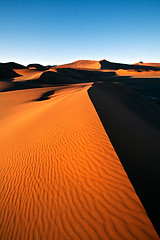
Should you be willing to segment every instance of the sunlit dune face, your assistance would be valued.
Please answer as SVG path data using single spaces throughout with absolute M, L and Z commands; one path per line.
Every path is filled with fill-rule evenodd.
M 73 68 L 88 69 L 100 69 L 101 67 L 100 63 L 98 61 L 82 60 L 78 60 L 80 61 L 76 61 L 72 63 L 68 64 L 60 65 L 58 66 L 59 68 L 64 67 Z
M 39 79 L 40 75 L 44 72 L 42 71 L 38 71 L 34 69 L 15 69 L 14 71 L 20 75 L 22 76 L 14 78 L 14 81 L 24 81 L 28 80 Z
M 116 70 L 116 74 L 119 76 L 128 76 L 130 74 L 136 74 L 136 71 L 128 70 L 118 69 L 120 70 Z
M 29 67 L 29 69 L 34 70 L 36 70 L 36 67 Z
M 35 69 L 14 69 L 15 72 L 23 76 L 30 74 L 34 74 L 40 72 Z
M 139 62 L 134 64 L 136 65 L 149 66 L 156 67 L 160 68 L 160 63 L 147 63 Z
M 130 70 L 126 70 L 120 69 L 116 71 L 116 74 L 119 76 L 127 76 L 147 78 L 148 76 L 148 78 L 155 77 L 160 78 L 160 71 L 142 71 Z

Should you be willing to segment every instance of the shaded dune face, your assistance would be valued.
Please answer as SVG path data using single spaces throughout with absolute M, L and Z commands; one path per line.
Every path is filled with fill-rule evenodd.
M 80 84 L 63 89 L 63 87 L 58 89 L 52 88 L 25 90 L 17 92 L 15 91 L 0 94 L 0 100 L 8 105 L 8 109 L 3 112 L 3 120 L 0 125 L 1 130 L 0 141 L 1 156 L 0 161 L 0 210 L 0 239 L 82 239 L 86 240 L 91 239 L 118 239 L 139 239 L 143 240 L 152 239 L 159 239 L 122 166 L 94 108 L 87 93 L 87 91 L 91 84 Z M 47 92 L 55 90 L 54 95 L 50 96 L 50 99 L 43 101 L 33 101 Z
M 14 62 L 8 62 L 6 63 L 0 63 L 0 65 L 1 65 L 8 68 L 13 69 L 25 69 L 25 66 Z
M 59 73 L 51 71 L 47 71 L 43 73 L 42 74 L 39 79 L 40 84 L 41 83 L 45 83 L 60 84 L 74 83 L 79 82 L 74 78 L 73 78 L 72 74 L 70 72 L 66 72 L 64 71 Z
M 112 71 L 108 72 L 103 72 L 78 69 L 64 68 L 56 68 L 58 69 L 54 69 L 47 71 L 43 72 L 39 78 L 37 82 L 47 84 L 59 84 L 76 83 L 89 82 L 93 82 L 93 78 L 94 80 L 95 81 L 100 81 L 108 79 L 116 75 L 115 72 Z
M 117 63 L 111 62 L 104 60 L 103 60 L 99 61 L 99 62 L 101 66 L 101 69 L 108 69 L 115 70 L 122 69 L 127 70 L 132 69 L 138 71 L 148 71 L 152 70 L 154 71 L 158 71 L 160 70 L 159 65 L 148 65 L 150 64 L 146 65 L 140 64 L 138 62 L 137 66 L 136 64 L 131 65 L 133 64 L 127 64 Z
M 0 80 L 7 79 L 11 79 L 15 77 L 18 77 L 20 75 L 18 74 L 13 70 L 9 68 L 5 67 L 0 64 Z
M 94 105 L 106 131 L 128 175 L 152 222 L 158 233 L 160 229 L 159 208 L 160 197 L 157 193 L 157 185 L 160 181 L 160 164 L 159 160 L 160 152 L 159 144 L 160 134 L 160 110 L 159 106 L 149 99 L 140 94 L 129 87 L 114 81 L 113 83 L 108 83 L 94 84 L 92 88 L 89 89 L 89 95 Z M 155 85 L 158 89 L 158 84 L 152 80 L 147 82 L 146 80 L 140 79 L 140 82 L 144 84 L 145 88 L 145 92 L 147 92 L 147 84 L 149 87 L 149 92 L 154 94 L 154 89 L 151 87 Z M 138 81 L 136 82 L 134 78 L 130 83 L 135 85 L 138 89 Z

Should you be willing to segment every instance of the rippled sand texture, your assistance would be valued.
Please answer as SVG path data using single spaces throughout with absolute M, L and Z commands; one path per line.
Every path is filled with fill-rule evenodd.
M 127 240 L 138 239 L 145 240 L 150 239 L 154 240 L 159 239 L 118 158 L 95 110 L 86 91 L 91 86 L 86 84 L 64 89 L 57 89 L 54 95 L 50 99 L 43 101 L 32 101 L 53 88 L 27 90 L 8 92 L 0 94 L 0 99 L 3 104 L 1 111 L 2 116 L 0 124 L 0 150 L 1 154 L 0 165 L 0 239 L 57 239 L 93 239 L 91 240 L 102 239 Z

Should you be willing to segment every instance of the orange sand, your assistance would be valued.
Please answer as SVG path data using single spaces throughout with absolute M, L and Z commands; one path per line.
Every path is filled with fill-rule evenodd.
M 38 79 L 43 72 L 44 71 L 39 71 L 32 69 L 14 69 L 14 70 L 16 73 L 21 75 L 20 77 L 16 77 L 14 81 L 20 81 L 33 80 Z
M 119 160 L 95 110 L 88 95 L 87 90 L 92 84 L 77 84 L 77 85 L 65 88 L 61 87 L 57 88 L 50 88 L 24 90 L 0 93 L 0 100 L 2 104 L 0 111 L 1 116 L 0 125 L 0 147 L 1 151 L 0 166 L 0 239 L 85 239 L 109 239 L 119 240 L 122 239 L 137 239 L 145 240 L 150 239 L 154 240 L 159 239 Z M 48 100 L 42 101 L 33 101 L 44 93 L 52 89 L 56 90 L 55 94 Z
M 135 78 L 160 78 L 160 71 L 144 71 L 140 72 L 133 70 L 128 70 L 118 69 L 120 70 L 116 70 L 116 74 L 119 76 L 129 76 Z
M 101 67 L 101 63 L 100 65 L 99 61 L 83 60 L 79 60 L 72 63 L 66 64 L 65 64 L 57 66 L 57 68 L 81 68 L 88 69 L 86 68 L 91 69 L 100 69 Z

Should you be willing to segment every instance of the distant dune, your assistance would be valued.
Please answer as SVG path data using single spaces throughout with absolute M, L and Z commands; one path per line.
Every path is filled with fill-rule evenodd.
M 14 82 L 18 81 L 22 82 L 21 81 L 25 82 L 23 81 L 31 80 L 35 80 L 39 79 L 39 78 L 44 71 L 40 71 L 35 69 L 29 69 L 25 68 L 27 69 L 14 69 L 15 72 L 21 76 L 19 77 L 14 78 Z
M 145 65 L 137 63 L 137 66 L 136 64 L 130 65 L 132 64 L 126 64 L 110 62 L 104 59 L 105 60 L 98 61 L 82 60 L 76 61 L 72 63 L 56 66 L 56 68 L 69 68 L 86 69 L 94 69 L 101 70 L 99 69 L 114 70 L 123 69 L 127 70 L 128 69 L 141 70 L 149 71 L 150 70 L 156 71 L 160 70 L 160 64 Z
M 19 82 L 20 83 L 25 82 L 37 84 L 61 84 L 76 83 L 87 82 L 100 81 L 108 79 L 116 75 L 117 74 L 113 71 L 104 72 L 93 70 L 85 69 L 64 68 L 55 68 L 55 67 L 45 71 L 40 71 L 33 69 L 16 69 L 15 72 L 21 75 L 21 77 L 16 77 L 13 82 L 15 83 L 15 84 Z
M 57 66 L 57 68 L 79 68 L 86 69 L 84 68 L 91 69 L 100 69 L 101 67 L 100 63 L 99 62 L 99 61 L 83 60 L 80 60 L 76 61 L 72 63 L 60 65 Z
M 1 65 L 8 68 L 15 69 L 24 69 L 25 67 L 26 66 L 13 62 L 9 62 L 5 63 L 0 63 L 0 65 Z
M 52 71 L 45 71 L 47 72 L 43 72 L 40 77 L 39 80 L 40 83 L 44 83 L 45 85 L 45 83 L 58 84 L 64 84 L 73 83 L 77 83 L 79 82 L 78 77 L 77 77 L 68 71 L 66 73 L 66 71 L 64 72 L 62 71 L 59 73 Z
M 49 66 L 47 67 L 40 64 L 39 64 L 33 63 L 35 64 L 31 64 L 27 65 L 27 68 L 31 69 L 35 69 L 41 71 L 49 69 Z
M 149 63 L 137 62 L 139 63 L 135 63 L 135 65 L 148 66 L 150 66 L 160 68 L 160 63 Z
M 4 66 L 0 64 L 0 80 L 7 79 L 12 79 L 12 78 L 20 76 L 19 74 L 18 74 L 13 70 L 9 68 L 5 67 Z
M 143 71 L 139 70 L 139 71 L 132 69 L 128 70 L 120 69 L 115 71 L 118 77 L 119 76 L 129 76 L 135 78 L 160 78 L 160 71 L 159 71 L 155 70 L 157 71 L 149 70 L 150 71 L 146 70 L 148 71 L 142 70 Z
M 160 70 L 160 68 L 158 68 L 154 66 L 146 66 L 139 64 L 135 65 L 135 64 L 133 65 L 129 64 L 115 63 L 104 60 L 102 60 L 101 62 L 100 60 L 101 68 L 102 69 L 111 69 L 115 70 L 122 69 L 127 70 L 131 69 L 139 71 L 139 70 L 143 71 L 147 71 L 151 70 L 156 71 Z

